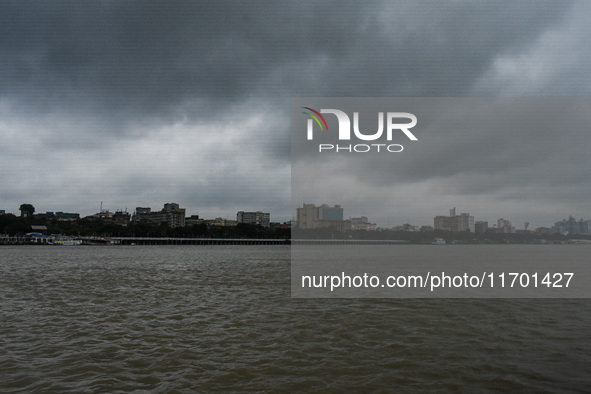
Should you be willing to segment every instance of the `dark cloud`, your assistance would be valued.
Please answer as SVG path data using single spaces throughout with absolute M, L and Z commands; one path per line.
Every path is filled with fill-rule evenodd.
M 170 200 L 186 200 L 187 207 L 242 206 L 244 200 L 258 206 L 285 206 L 275 202 L 285 194 L 269 191 L 289 189 L 289 106 L 291 97 L 327 96 L 378 97 L 549 95 L 588 96 L 589 56 L 576 49 L 588 42 L 589 31 L 582 16 L 589 6 L 575 1 L 415 2 L 300 1 L 296 2 L 174 1 L 26 2 L 12 1 L 0 3 L 0 135 L 9 151 L 0 160 L 3 168 L 17 169 L 24 164 L 38 169 L 36 182 L 19 180 L 17 187 L 22 199 L 67 189 L 71 200 L 98 199 L 96 194 L 109 194 L 114 201 L 127 200 L 132 207 L 136 196 L 145 196 L 144 202 L 159 206 L 168 194 L 157 190 L 166 183 Z M 441 152 L 462 148 L 472 152 L 456 162 L 443 164 L 436 151 L 409 171 L 405 182 L 474 172 L 502 176 L 504 170 L 478 149 L 495 144 L 505 161 L 519 160 L 520 154 L 541 155 L 532 148 L 513 149 L 489 132 L 472 133 L 461 148 L 457 134 L 446 141 L 435 139 Z M 77 173 L 75 188 L 54 174 L 66 171 Z M 21 200 L 3 189 L 0 196 L 4 204 L 17 205 Z M 15 174 L 0 174 L 2 184 L 17 185 Z M 242 180 L 250 177 L 269 183 L 259 189 Z M 54 205 L 64 194 L 56 192 L 55 197 L 38 199 Z M 478 187 L 473 183 L 458 187 L 466 192 Z M 219 179 L 227 179 L 239 187 L 229 188 Z M 82 202 L 73 208 L 89 213 Z M 28 135 L 28 144 L 22 144 L 19 135 Z M 184 162 L 173 160 L 179 154 Z M 155 159 L 161 166 L 152 168 Z
M 491 4 L 460 2 L 443 5 L 437 2 L 428 3 L 289 2 L 100 2 L 62 2 L 3 2 L 0 20 L 0 50 L 3 55 L 0 71 L 1 95 L 42 110 L 71 109 L 86 112 L 106 111 L 112 116 L 179 116 L 179 111 L 198 117 L 249 97 L 322 96 L 384 96 L 465 95 L 495 56 L 504 51 L 517 51 L 560 20 L 569 5 L 562 2 L 496 2 Z

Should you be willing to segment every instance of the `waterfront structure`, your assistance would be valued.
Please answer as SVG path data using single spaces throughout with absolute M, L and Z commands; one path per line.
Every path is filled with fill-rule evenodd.
M 436 216 L 434 219 L 434 230 L 443 230 L 457 232 L 469 231 L 470 232 L 475 232 L 475 227 L 474 216 L 472 216 L 468 213 L 461 213 L 458 215 L 455 214 L 455 207 L 450 210 L 450 216 Z
M 166 203 L 161 211 L 157 212 L 152 212 L 150 207 L 136 207 L 136 209 L 132 219 L 135 222 L 145 221 L 145 222 L 157 224 L 162 223 L 166 223 L 168 227 L 172 228 L 185 226 L 185 208 L 180 208 L 178 203 Z
M 237 223 L 243 223 L 247 224 L 260 225 L 263 227 L 270 227 L 270 214 L 259 211 L 255 212 L 250 212 L 238 211 L 237 214 Z

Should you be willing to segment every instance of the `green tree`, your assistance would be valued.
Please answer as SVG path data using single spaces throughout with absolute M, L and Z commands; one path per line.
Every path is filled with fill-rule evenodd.
M 32 217 L 35 211 L 35 209 L 33 205 L 31 204 L 21 204 L 20 208 L 19 209 L 21 212 L 21 217 Z

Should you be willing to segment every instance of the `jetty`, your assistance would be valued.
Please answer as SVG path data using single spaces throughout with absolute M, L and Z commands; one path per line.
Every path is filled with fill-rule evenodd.
M 245 238 L 194 238 L 172 237 L 109 237 L 87 236 L 73 236 L 69 237 L 49 236 L 32 233 L 24 235 L 16 236 L 0 235 L 0 245 L 62 245 L 66 243 L 74 245 L 382 245 L 407 244 L 411 242 L 404 240 L 367 240 L 345 239 L 269 239 L 255 238 L 251 239 Z
M 114 244 L 125 245 L 290 245 L 290 239 L 255 239 L 233 238 L 192 238 L 170 237 L 111 237 L 110 239 Z

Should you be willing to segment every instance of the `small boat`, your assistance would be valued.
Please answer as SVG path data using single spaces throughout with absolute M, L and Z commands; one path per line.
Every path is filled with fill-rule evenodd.
M 442 238 L 435 238 L 431 244 L 436 245 L 445 245 L 446 243 L 446 241 Z
M 64 240 L 60 240 L 54 241 L 54 245 L 71 246 L 81 245 L 82 243 L 82 241 L 80 240 L 68 239 Z

